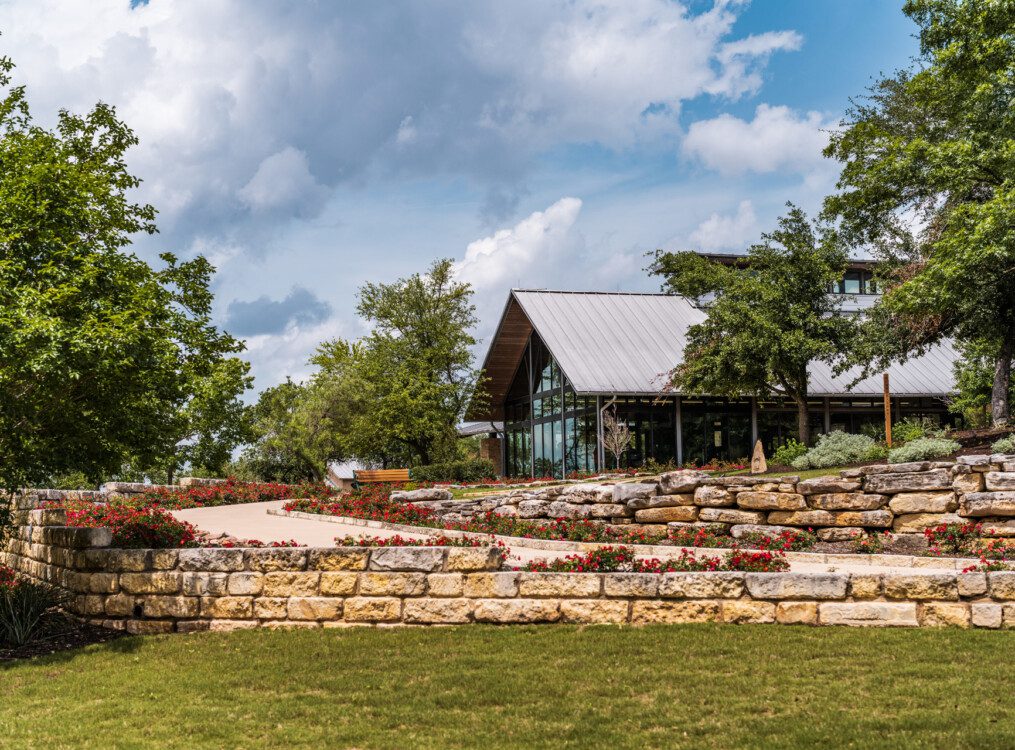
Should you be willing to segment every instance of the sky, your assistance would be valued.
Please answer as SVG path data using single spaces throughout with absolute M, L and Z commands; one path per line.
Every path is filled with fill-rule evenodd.
M 340 2 L 245 0 L 0 0 L 0 52 L 15 60 L 15 82 L 26 85 L 36 120 L 51 125 L 61 107 L 84 113 L 99 100 L 113 105 L 141 140 L 128 156 L 129 168 L 143 180 L 138 197 L 158 209 L 159 235 L 137 238 L 133 252 L 153 262 L 161 252 L 208 257 L 215 267 L 216 322 L 245 341 L 257 390 L 310 373 L 307 360 L 321 340 L 363 336 L 368 330 L 356 314 L 356 291 L 365 282 L 388 282 L 426 269 L 435 258 L 453 258 L 459 277 L 475 287 L 480 359 L 511 288 L 656 292 L 660 282 L 644 271 L 654 249 L 741 252 L 771 227 L 789 200 L 813 213 L 834 186 L 838 169 L 820 153 L 850 103 L 879 75 L 907 66 L 917 49 L 913 25 L 898 10 L 902 0 L 597 0 L 513 0 Z

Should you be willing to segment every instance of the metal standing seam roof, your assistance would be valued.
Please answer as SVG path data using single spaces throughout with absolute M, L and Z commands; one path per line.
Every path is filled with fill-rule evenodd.
M 669 371 L 682 360 L 688 327 L 705 320 L 705 314 L 684 297 L 665 294 L 513 290 L 512 295 L 577 392 L 599 394 L 636 394 L 655 395 L 664 391 Z M 891 391 L 895 396 L 943 396 L 955 391 L 953 367 L 958 355 L 950 342 L 944 342 L 920 356 L 889 368 Z M 865 379 L 847 391 L 847 386 L 854 376 L 849 372 L 833 378 L 829 365 L 815 362 L 810 368 L 810 396 L 882 395 L 882 379 L 880 374 Z

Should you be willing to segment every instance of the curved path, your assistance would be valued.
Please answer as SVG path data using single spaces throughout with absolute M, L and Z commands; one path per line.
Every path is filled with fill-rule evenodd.
M 305 513 L 298 517 L 277 514 L 286 501 L 265 502 L 173 511 L 175 517 L 189 522 L 199 529 L 214 534 L 224 533 L 243 539 L 256 539 L 265 542 L 291 540 L 313 547 L 334 546 L 336 537 L 378 536 L 385 538 L 397 535 L 421 539 L 438 534 L 440 530 L 415 527 L 410 531 L 404 528 L 384 528 L 379 524 L 348 523 L 333 517 L 310 518 Z M 874 560 L 864 555 L 838 556 L 840 560 L 826 561 L 823 554 L 791 553 L 790 566 L 794 572 L 862 572 L 880 573 L 890 572 L 915 574 L 954 571 L 965 566 L 950 559 L 916 558 L 913 565 L 871 565 Z M 525 540 L 504 538 L 511 551 L 509 563 L 515 565 L 537 559 L 552 559 L 575 553 L 577 548 L 569 550 L 548 550 L 526 545 Z M 679 556 L 681 547 L 666 548 L 662 555 L 658 546 L 651 551 L 654 557 Z M 697 549 L 698 556 L 719 556 L 724 550 Z

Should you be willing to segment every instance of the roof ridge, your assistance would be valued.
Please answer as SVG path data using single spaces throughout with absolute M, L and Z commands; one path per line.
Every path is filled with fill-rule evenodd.
M 567 290 L 548 289 L 542 288 L 537 289 L 521 288 L 512 288 L 510 292 L 559 294 L 592 295 L 633 296 L 677 297 L 680 296 L 664 292 L 647 292 L 625 291 Z

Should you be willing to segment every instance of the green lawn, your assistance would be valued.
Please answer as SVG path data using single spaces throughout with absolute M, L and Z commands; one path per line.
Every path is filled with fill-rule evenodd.
M 4 748 L 237 748 L 650 747 L 795 748 L 800 747 L 1015 748 L 1015 705 L 1011 700 L 1015 658 L 1015 632 L 874 630 L 760 626 L 689 625 L 631 628 L 562 626 L 272 632 L 265 631 L 126 639 L 32 662 L 0 666 L 0 745 Z

